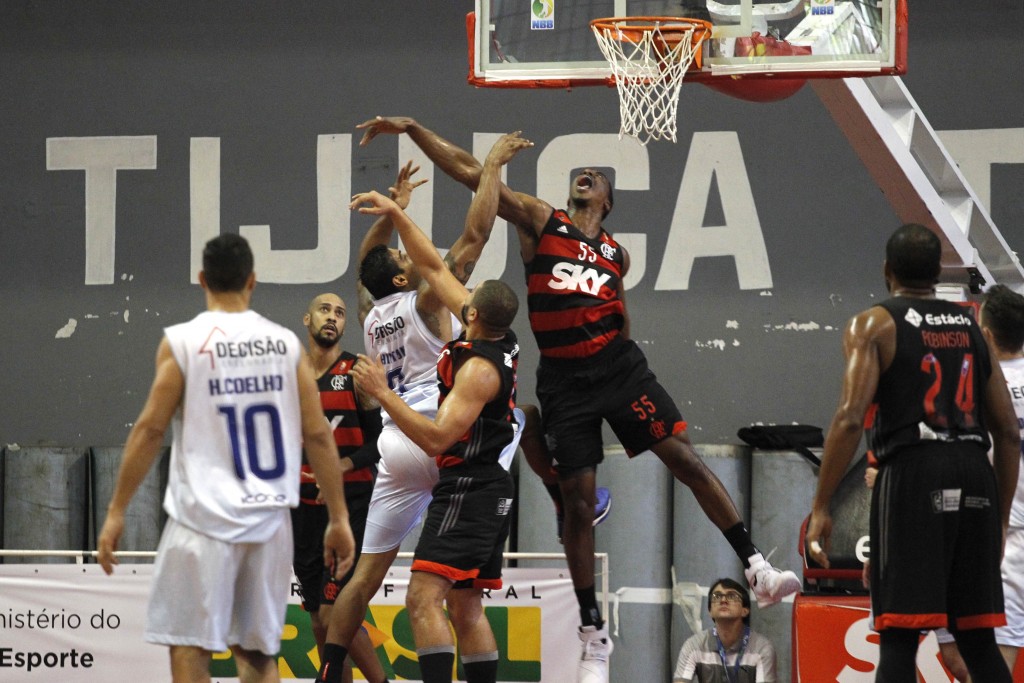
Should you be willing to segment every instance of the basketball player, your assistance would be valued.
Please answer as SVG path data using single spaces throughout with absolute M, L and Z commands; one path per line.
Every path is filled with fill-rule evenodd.
M 118 561 L 114 554 L 123 531 L 125 509 L 159 453 L 168 424 L 173 426 L 170 477 L 163 505 L 169 517 L 159 544 L 145 634 L 146 641 L 169 646 L 172 677 L 175 682 L 209 681 L 210 654 L 231 648 L 242 682 L 279 681 L 276 654 L 279 650 L 290 583 L 292 531 L 288 508 L 297 504 L 302 443 L 319 482 L 330 515 L 324 537 L 324 562 L 340 577 L 351 567 L 354 548 L 342 487 L 337 452 L 320 406 L 310 365 L 302 360 L 302 347 L 295 334 L 248 309 L 255 282 L 252 252 L 243 237 L 224 233 L 205 244 L 200 280 L 208 308 L 191 321 L 167 328 L 157 351 L 156 374 L 147 400 L 128 437 L 117 481 L 98 542 L 98 561 L 109 575 Z
M 390 215 L 413 261 L 453 313 L 458 312 L 465 327 L 458 340 L 447 343 L 436 365 L 441 400 L 434 421 L 411 409 L 387 387 L 383 366 L 362 356 L 353 371 L 362 387 L 376 398 L 400 427 L 426 454 L 435 455 L 441 473 L 417 547 L 406 601 L 424 683 L 451 683 L 456 648 L 444 609 L 446 601 L 458 633 L 463 666 L 468 683 L 495 683 L 498 669 L 498 647 L 481 605 L 482 589 L 500 589 L 502 560 L 515 487 L 502 457 L 514 453 L 515 430 L 513 415 L 519 346 L 510 326 L 518 309 L 518 299 L 508 286 L 496 280 L 484 281 L 471 294 L 447 269 L 432 243 L 394 202 L 376 192 L 357 195 L 351 204 L 363 213 Z M 494 224 L 501 167 L 517 150 L 498 141 L 486 161 L 480 187 L 467 214 L 467 222 Z
M 630 456 L 652 449 L 678 480 L 690 487 L 705 514 L 722 531 L 746 567 L 746 575 L 761 606 L 767 606 L 800 589 L 801 583 L 794 573 L 776 571 L 758 551 L 725 487 L 700 459 L 686 435 L 686 425 L 673 402 L 648 367 L 643 353 L 629 338 L 629 321 L 622 282 L 629 265 L 628 254 L 601 225 L 614 204 L 611 182 L 601 171 L 587 168 L 572 181 L 567 210 L 556 210 L 543 200 L 501 186 L 498 215 L 515 224 L 527 273 L 530 322 L 542 356 L 537 373 L 537 392 L 549 455 L 556 462 L 565 514 L 563 541 L 580 609 L 582 650 L 578 681 L 608 681 L 608 658 L 613 647 L 598 606 L 594 586 L 594 520 L 596 467 L 603 459 L 601 420 L 607 420 Z M 380 133 L 406 133 L 447 175 L 476 190 L 483 168 L 473 156 L 409 118 L 375 118 L 357 126 L 365 131 L 361 144 L 365 145 Z
M 325 293 L 313 298 L 302 319 L 307 331 L 308 359 L 312 365 L 324 414 L 330 424 L 344 476 L 344 491 L 356 547 L 355 560 L 359 557 L 379 454 L 376 443 L 382 429 L 379 405 L 366 410 L 360 405 L 354 381 L 349 372 L 356 360 L 356 356 L 342 349 L 341 340 L 346 325 L 346 305 L 340 297 L 332 293 Z M 312 630 L 322 657 L 330 611 L 339 592 L 351 577 L 353 569 L 337 581 L 322 566 L 322 538 L 327 516 L 312 469 L 304 462 L 302 468 L 299 505 L 292 509 L 294 536 L 293 568 L 300 585 L 303 607 L 310 615 Z M 355 635 L 351 654 L 361 670 L 371 681 L 384 679 L 383 670 L 365 630 L 360 628 Z M 346 667 L 344 681 L 352 681 L 350 667 Z
M 404 252 L 388 247 L 394 227 L 389 216 L 383 214 L 371 227 L 360 247 L 360 321 L 363 325 L 368 354 L 382 360 L 390 386 L 412 409 L 430 419 L 436 414 L 438 398 L 436 362 L 443 345 L 461 333 L 461 325 Z M 336 683 L 353 637 L 362 622 L 369 602 L 383 581 L 405 537 L 417 525 L 430 500 L 432 490 L 438 479 L 438 469 L 415 442 L 404 435 L 385 410 L 383 414 L 383 430 L 378 442 L 381 459 L 369 510 L 362 552 L 352 579 L 344 588 L 331 615 L 322 664 L 317 681 Z M 444 260 L 458 282 L 467 282 L 489 236 L 492 225 L 468 224 Z M 404 210 L 414 189 L 425 181 L 411 180 L 417 169 L 410 162 L 401 169 L 395 185 L 390 190 L 391 198 Z M 503 138 L 510 159 L 518 149 L 533 144 L 515 135 Z
M 1024 439 L 1024 297 L 1003 285 L 995 285 L 986 292 L 981 308 L 980 319 L 983 333 L 991 345 L 1004 374 L 1018 422 Z M 1013 499 L 1001 568 L 1007 625 L 995 629 L 996 641 L 1009 669 L 1013 672 L 1020 649 L 1024 644 L 1024 471 L 1018 473 L 1016 489 Z
M 916 223 L 898 228 L 887 242 L 884 276 L 892 298 L 853 317 L 844 332 L 845 369 L 842 394 L 825 443 L 818 485 L 806 535 L 812 558 L 828 568 L 828 541 L 831 529 L 830 500 L 858 446 L 868 414 L 869 446 L 880 468 L 872 493 L 870 586 L 875 630 L 880 631 L 880 658 L 875 680 L 889 682 L 915 680 L 915 660 L 921 628 L 950 628 L 973 681 L 1010 683 L 1010 675 L 996 645 L 993 628 L 1005 623 L 999 567 L 1002 535 L 1009 517 L 1020 457 L 1020 434 L 999 363 L 994 363 L 978 325 L 962 306 L 935 298 L 935 284 L 941 271 L 941 242 L 931 230 Z M 987 457 L 990 435 L 994 453 L 995 472 Z

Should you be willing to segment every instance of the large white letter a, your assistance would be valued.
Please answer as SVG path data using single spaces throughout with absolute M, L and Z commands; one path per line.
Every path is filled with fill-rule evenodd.
M 772 288 L 772 279 L 765 245 L 737 135 L 733 132 L 694 133 L 670 227 L 663 260 L 655 286 L 655 290 L 679 290 L 688 288 L 694 260 L 701 257 L 718 256 L 732 256 L 735 260 L 740 289 Z M 724 226 L 702 227 L 712 179 L 716 175 L 725 222 Z

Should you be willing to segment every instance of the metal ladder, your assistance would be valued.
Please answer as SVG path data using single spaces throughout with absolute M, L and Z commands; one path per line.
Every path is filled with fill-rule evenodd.
M 997 282 L 1024 294 L 1024 271 L 1017 256 L 1007 244 L 986 210 L 899 77 L 894 75 L 864 78 L 811 79 L 813 88 L 894 208 L 901 222 L 923 224 L 937 233 L 943 244 L 943 282 L 965 284 L 975 294 Z

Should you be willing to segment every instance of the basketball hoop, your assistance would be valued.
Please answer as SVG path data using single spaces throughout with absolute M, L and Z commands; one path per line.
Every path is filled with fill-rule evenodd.
M 701 67 L 701 44 L 711 35 L 712 23 L 698 19 L 665 17 L 620 17 L 596 19 L 591 22 L 592 31 L 604 56 L 609 63 L 619 96 L 621 123 L 619 137 L 626 135 L 633 137 L 645 146 L 650 139 L 669 139 L 675 143 L 677 108 L 683 79 L 692 62 Z

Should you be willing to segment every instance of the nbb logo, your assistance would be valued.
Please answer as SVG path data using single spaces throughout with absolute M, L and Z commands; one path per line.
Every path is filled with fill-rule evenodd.
M 812 0 L 811 9 L 811 16 L 831 15 L 834 14 L 835 9 L 834 0 Z
M 537 607 L 486 607 L 485 612 L 498 643 L 499 652 L 498 681 L 515 682 L 539 682 L 541 678 L 541 609 Z M 416 657 L 414 639 L 405 606 L 375 605 L 368 610 L 366 620 L 373 628 L 370 635 L 386 675 L 390 680 L 421 679 Z M 320 666 L 309 618 L 299 605 L 289 604 L 278 663 L 281 679 L 314 679 Z M 234 660 L 229 651 L 213 656 L 210 668 L 211 677 L 234 678 L 238 675 Z M 455 677 L 464 680 L 463 668 L 458 663 Z
M 536 30 L 549 30 L 554 28 L 554 4 L 553 0 L 532 0 L 531 5 L 531 29 Z

